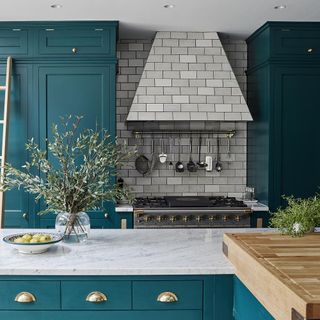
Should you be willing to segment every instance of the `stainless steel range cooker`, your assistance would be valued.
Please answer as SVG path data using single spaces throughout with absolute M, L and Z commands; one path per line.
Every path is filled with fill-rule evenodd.
M 243 227 L 250 227 L 250 217 L 252 212 L 251 208 L 247 207 L 243 202 L 232 197 L 182 196 L 178 197 L 170 196 L 165 197 L 143 198 L 136 198 L 134 206 L 134 228 L 214 228 Z

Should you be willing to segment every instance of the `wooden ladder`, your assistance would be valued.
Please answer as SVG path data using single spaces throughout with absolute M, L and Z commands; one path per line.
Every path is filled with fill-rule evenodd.
M 0 157 L 1 170 L 0 171 L 0 182 L 2 182 L 5 174 L 4 169 L 4 164 L 6 163 L 7 157 L 8 132 L 9 122 L 10 101 L 11 85 L 12 60 L 10 56 L 7 58 L 6 75 L 5 86 L 0 86 L 0 91 L 5 91 L 4 101 L 4 105 L 3 118 L 0 122 L 0 125 L 2 125 L 2 151 Z M 0 230 L 3 226 L 4 216 L 4 192 L 0 192 Z

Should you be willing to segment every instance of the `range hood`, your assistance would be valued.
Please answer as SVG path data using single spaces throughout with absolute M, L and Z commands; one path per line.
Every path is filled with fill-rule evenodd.
M 218 36 L 217 32 L 157 32 L 136 92 L 131 108 L 127 117 L 127 121 L 251 121 L 252 118 L 247 105 Z

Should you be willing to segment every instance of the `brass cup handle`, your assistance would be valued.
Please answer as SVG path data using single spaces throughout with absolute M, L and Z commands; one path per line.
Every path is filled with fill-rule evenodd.
M 163 292 L 159 294 L 157 298 L 157 301 L 163 303 L 173 303 L 178 301 L 178 298 L 176 294 L 172 292 Z
M 86 296 L 86 301 L 93 303 L 100 303 L 108 300 L 107 296 L 103 293 L 98 291 L 94 291 L 94 292 L 89 293 L 87 297 Z
M 36 300 L 35 296 L 31 293 L 27 292 L 21 292 L 17 294 L 15 298 L 15 301 L 21 303 L 31 303 L 36 301 Z

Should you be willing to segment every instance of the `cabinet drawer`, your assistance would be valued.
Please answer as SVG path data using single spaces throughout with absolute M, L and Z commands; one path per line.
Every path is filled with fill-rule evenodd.
M 23 30 L 16 28 L 18 29 L 12 29 L 0 30 L 0 55 L 4 56 L 13 55 L 27 55 L 28 53 L 28 32 L 27 30 Z
M 131 309 L 131 285 L 130 281 L 63 281 L 61 285 L 62 305 L 62 309 L 85 310 L 126 310 Z M 87 301 L 87 297 L 92 293 L 91 298 L 102 298 L 104 294 L 106 300 L 98 302 L 91 301 Z M 93 292 L 98 292 L 99 294 L 94 295 Z
M 104 28 L 80 29 L 74 30 L 51 27 L 53 28 L 47 28 L 39 31 L 39 55 L 64 55 L 71 56 L 92 55 L 115 56 L 115 51 L 116 35 L 114 29 Z
M 159 310 L 166 309 L 201 309 L 203 297 L 202 296 L 202 281 L 133 281 L 133 308 L 138 310 L 159 309 Z M 172 293 L 177 297 L 177 301 L 173 302 L 162 302 L 158 301 L 158 296 L 165 292 Z
M 277 56 L 283 55 L 298 56 L 312 56 L 317 55 L 319 58 L 320 50 L 320 29 L 312 30 L 283 28 L 279 28 L 275 30 L 273 37 L 274 41 L 272 47 L 272 55 Z
M 0 281 L 0 309 L 31 310 L 35 309 L 42 310 L 49 309 L 53 310 L 60 309 L 60 283 L 57 281 Z M 24 292 L 30 293 L 35 297 L 35 301 L 33 302 L 24 303 L 15 301 L 15 299 L 19 293 Z M 29 294 L 23 296 L 27 298 L 31 298 Z
M 44 311 L 40 312 L 36 311 L 25 312 L 19 311 L 0 311 L 0 319 L 6 320 L 8 319 L 17 320 L 15 319 L 24 320 L 74 320 L 72 319 L 81 320 L 86 320 L 90 319 L 99 320 L 147 320 L 151 319 L 154 320 L 175 320 L 179 319 L 188 320 L 202 320 L 202 312 L 198 310 L 186 310 L 184 311 L 106 311 Z

